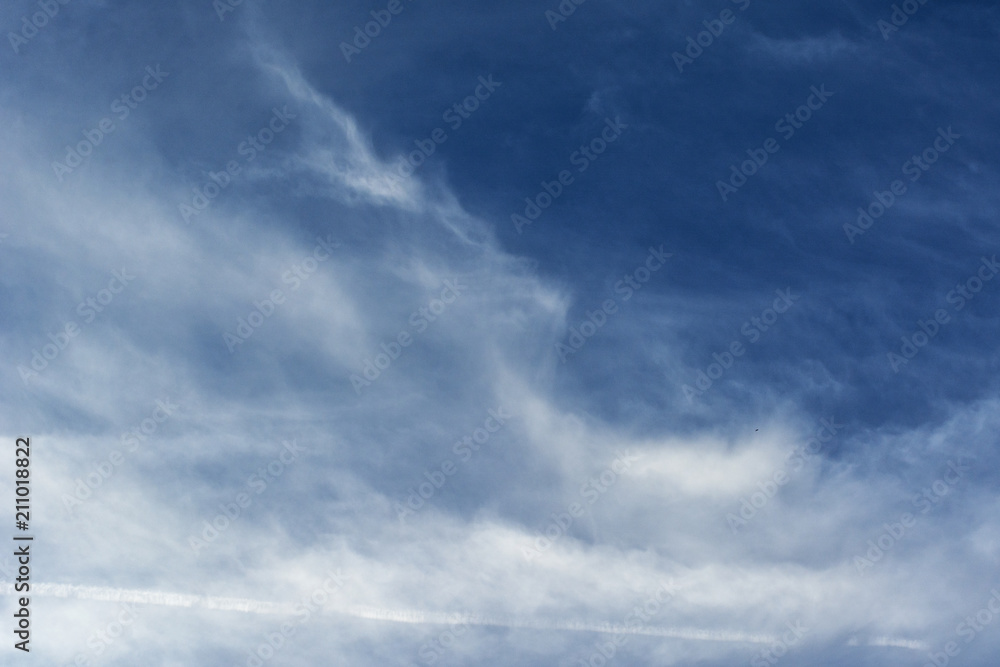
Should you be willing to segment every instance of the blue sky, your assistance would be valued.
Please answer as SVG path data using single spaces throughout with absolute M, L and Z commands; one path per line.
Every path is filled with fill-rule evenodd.
M 0 49 L 0 347 L 4 439 L 32 436 L 34 661 L 51 665 L 721 665 L 991 665 L 1000 645 L 1000 502 L 997 497 L 998 329 L 997 46 L 1000 9 L 978 1 L 792 3 L 749 0 L 614 3 L 300 2 L 15 1 L 0 10 L 7 45 Z M 12 559 L 0 560 L 4 609 L 13 610 Z M 12 463 L 0 484 L 12 496 Z

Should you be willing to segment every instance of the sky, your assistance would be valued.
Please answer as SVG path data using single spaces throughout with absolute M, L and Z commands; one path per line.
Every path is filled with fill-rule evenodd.
M 1000 8 L 980 0 L 587 2 L 263 1 L 12 0 L 0 10 L 0 352 L 0 422 L 7 445 L 30 436 L 30 654 L 14 648 L 16 556 L 0 556 L 0 602 L 6 622 L 2 664 L 215 666 L 310 665 L 732 666 L 994 665 L 1000 645 L 1000 456 L 998 201 Z M 0 492 L 14 528 L 15 452 L 0 462 Z

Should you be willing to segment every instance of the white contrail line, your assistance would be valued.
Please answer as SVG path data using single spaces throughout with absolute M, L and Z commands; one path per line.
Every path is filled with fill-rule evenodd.
M 877 637 L 868 641 L 868 645 L 873 646 L 904 648 L 920 651 L 925 651 L 930 649 L 930 645 L 924 642 L 916 640 L 910 640 L 888 637 Z
M 356 606 L 344 610 L 330 609 L 336 613 L 344 613 L 354 617 L 405 623 L 447 624 L 452 625 L 464 623 L 474 625 L 547 630 L 561 630 L 610 634 L 657 636 L 692 640 L 751 643 L 776 643 L 778 638 L 769 635 L 687 628 L 669 628 L 645 626 L 627 626 L 622 624 L 569 622 L 550 622 L 506 616 L 499 616 L 468 613 L 448 613 L 417 611 L 403 611 Z
M 779 637 L 763 634 L 693 628 L 670 628 L 651 626 L 630 626 L 609 623 L 551 622 L 513 617 L 466 613 L 433 612 L 418 610 L 396 610 L 362 606 L 337 607 L 333 602 L 323 606 L 322 612 L 346 615 L 354 618 L 413 624 L 455 625 L 464 623 L 470 625 L 602 633 L 606 634 L 654 636 L 686 640 L 766 644 L 778 643 Z M 131 602 L 141 604 L 273 615 L 293 615 L 298 605 L 294 603 L 279 603 L 243 598 L 205 596 L 134 589 L 58 584 L 32 583 L 30 595 L 111 602 Z M 926 647 L 923 642 L 888 637 L 878 637 L 867 643 L 873 646 L 889 646 L 923 651 Z M 14 583 L 0 583 L 0 595 L 21 595 L 14 591 Z
M 31 594 L 52 597 L 118 602 L 133 602 L 143 604 L 179 607 L 183 607 L 265 614 L 293 614 L 295 605 L 269 602 L 242 598 L 213 597 L 142 590 L 60 584 L 37 583 L 31 585 Z M 16 595 L 12 583 L 5 583 L 0 586 L 0 595 Z
M 767 635 L 685 628 L 638 627 L 607 623 L 549 622 L 514 617 L 464 613 L 431 612 L 419 610 L 398 610 L 361 606 L 339 606 L 329 602 L 322 610 L 327 613 L 341 614 L 361 619 L 417 624 L 454 625 L 464 623 L 471 625 L 540 629 L 655 636 L 708 641 L 759 643 L 774 643 L 777 639 Z M 32 595 L 114 602 L 132 602 L 142 604 L 278 615 L 292 615 L 297 605 L 290 603 L 276 603 L 243 598 L 214 597 L 143 590 L 60 584 L 32 584 Z M 13 583 L 0 584 L 0 594 L 15 595 Z

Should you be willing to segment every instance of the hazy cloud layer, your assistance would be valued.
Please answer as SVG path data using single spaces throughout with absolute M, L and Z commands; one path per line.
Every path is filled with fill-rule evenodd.
M 1000 534 L 997 493 L 997 192 L 997 8 L 988 2 L 902 3 L 911 13 L 878 4 L 759 2 L 501 4 L 182 2 L 70 1 L 29 27 L 44 3 L 16 2 L 0 10 L 8 44 L 0 59 L 0 280 L 1 412 L 6 441 L 32 436 L 33 652 L 43 664 L 280 665 L 761 665 L 920 665 L 936 659 L 987 666 L 998 651 Z M 0 558 L 5 610 L 14 609 L 14 558 Z M 0 490 L 13 497 L 13 475 L 1 475 Z

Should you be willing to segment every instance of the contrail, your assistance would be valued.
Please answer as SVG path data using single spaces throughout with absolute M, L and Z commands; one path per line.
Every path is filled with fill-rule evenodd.
M 32 583 L 31 594 L 49 597 L 68 598 L 115 602 L 132 602 L 149 605 L 196 608 L 264 614 L 293 614 L 295 605 L 287 603 L 283 604 L 242 598 L 212 597 L 141 590 L 59 584 Z M 0 595 L 16 595 L 12 582 L 0 584 Z
M 910 640 L 887 637 L 876 637 L 867 643 L 871 646 L 883 646 L 901 648 L 906 648 L 919 651 L 924 651 L 929 650 L 930 646 L 925 642 L 914 640 Z
M 770 635 L 685 628 L 669 628 L 645 626 L 629 626 L 621 624 L 570 622 L 550 622 L 506 616 L 499 616 L 470 613 L 446 613 L 411 610 L 407 611 L 390 610 L 359 606 L 355 606 L 344 610 L 330 609 L 335 613 L 344 613 L 353 617 L 404 623 L 446 624 L 451 625 L 461 624 L 546 630 L 558 630 L 612 634 L 657 636 L 692 640 L 755 643 L 774 643 L 778 640 Z
M 465 624 L 469 625 L 601 633 L 605 634 L 653 636 L 687 640 L 765 644 L 777 643 L 779 638 L 773 635 L 692 628 L 670 628 L 651 626 L 629 626 L 611 623 L 551 622 L 513 617 L 467 613 L 432 612 L 420 610 L 398 610 L 361 606 L 337 606 L 329 602 L 321 611 L 326 614 L 339 614 L 361 619 L 413 624 L 452 625 Z M 278 603 L 252 599 L 205 596 L 134 589 L 39 583 L 32 585 L 31 595 L 110 602 L 131 602 L 141 604 L 272 615 L 293 615 L 298 604 L 293 603 Z M 880 636 L 867 643 L 876 646 L 891 646 L 922 651 L 926 646 L 921 642 Z M 16 595 L 13 583 L 1 583 L 0 595 Z

